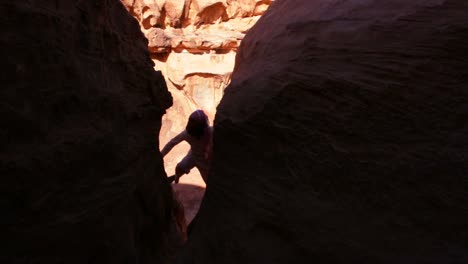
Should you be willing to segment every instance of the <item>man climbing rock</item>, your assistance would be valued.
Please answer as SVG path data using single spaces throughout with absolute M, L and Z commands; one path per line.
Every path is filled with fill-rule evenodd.
M 168 178 L 170 182 L 175 181 L 177 184 L 181 175 L 188 174 L 195 166 L 198 170 L 206 183 L 211 163 L 212 155 L 213 127 L 209 125 L 207 115 L 201 110 L 195 110 L 190 116 L 185 130 L 169 141 L 161 151 L 162 158 L 169 153 L 172 148 L 184 140 L 190 144 L 191 148 L 185 157 L 177 164 L 174 175 Z

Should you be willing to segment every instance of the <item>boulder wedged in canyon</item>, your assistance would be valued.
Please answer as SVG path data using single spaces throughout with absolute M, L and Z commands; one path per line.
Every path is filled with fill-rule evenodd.
M 171 106 L 172 100 L 161 74 L 155 71 L 147 47 L 147 43 L 136 22 L 127 12 L 120 2 L 107 0 L 91 1 L 12 1 L 0 4 L 1 13 L 2 79 L 0 114 L 2 121 L 1 136 L 2 213 L 1 222 L 4 243 L 0 263 L 165 263 L 173 257 L 174 247 L 179 245 L 181 239 L 174 217 L 179 208 L 174 200 L 171 188 L 166 179 L 158 149 L 159 145 L 158 134 L 165 109 Z
M 462 0 L 378 1 L 355 1 L 301 0 L 295 1 L 277 0 L 246 36 L 240 47 L 231 81 L 218 108 L 215 121 L 214 160 L 205 195 L 194 230 L 178 263 L 468 263 L 468 199 L 467 195 L 468 149 L 468 59 L 468 2 Z

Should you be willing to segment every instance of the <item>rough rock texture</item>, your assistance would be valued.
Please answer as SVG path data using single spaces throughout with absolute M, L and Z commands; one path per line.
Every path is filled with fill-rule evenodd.
M 179 262 L 184 263 L 468 263 L 468 44 L 468 2 L 463 0 L 376 1 L 300 0 L 295 1 L 277 0 L 248 33 L 240 47 L 232 80 L 218 109 L 215 122 L 214 163 L 195 229 Z
M 1 121 L 1 201 L 2 215 L 1 220 L 3 243 L 0 263 L 164 263 L 172 258 L 174 245 L 181 241 L 174 221 L 178 208 L 166 179 L 159 153 L 158 134 L 163 113 L 172 103 L 161 73 L 154 72 L 147 48 L 147 43 L 136 22 L 127 12 L 120 2 L 111 0 L 87 1 L 70 1 L 11 1 L 0 4 L 2 34 L 0 35 L 2 80 L 0 111 Z

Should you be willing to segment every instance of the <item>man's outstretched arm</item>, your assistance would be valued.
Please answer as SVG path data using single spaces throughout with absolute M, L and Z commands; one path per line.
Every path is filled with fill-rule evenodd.
M 161 151 L 161 153 L 162 157 L 163 157 L 169 153 L 171 149 L 182 141 L 185 140 L 186 136 L 186 132 L 184 131 L 182 131 L 182 132 L 168 142 Z

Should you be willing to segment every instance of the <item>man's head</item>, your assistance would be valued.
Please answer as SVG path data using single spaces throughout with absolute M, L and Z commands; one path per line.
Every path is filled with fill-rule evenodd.
M 196 138 L 201 138 L 203 135 L 205 130 L 208 126 L 208 119 L 207 115 L 202 111 L 204 110 L 196 110 L 190 115 L 186 128 L 187 132 L 192 136 Z

